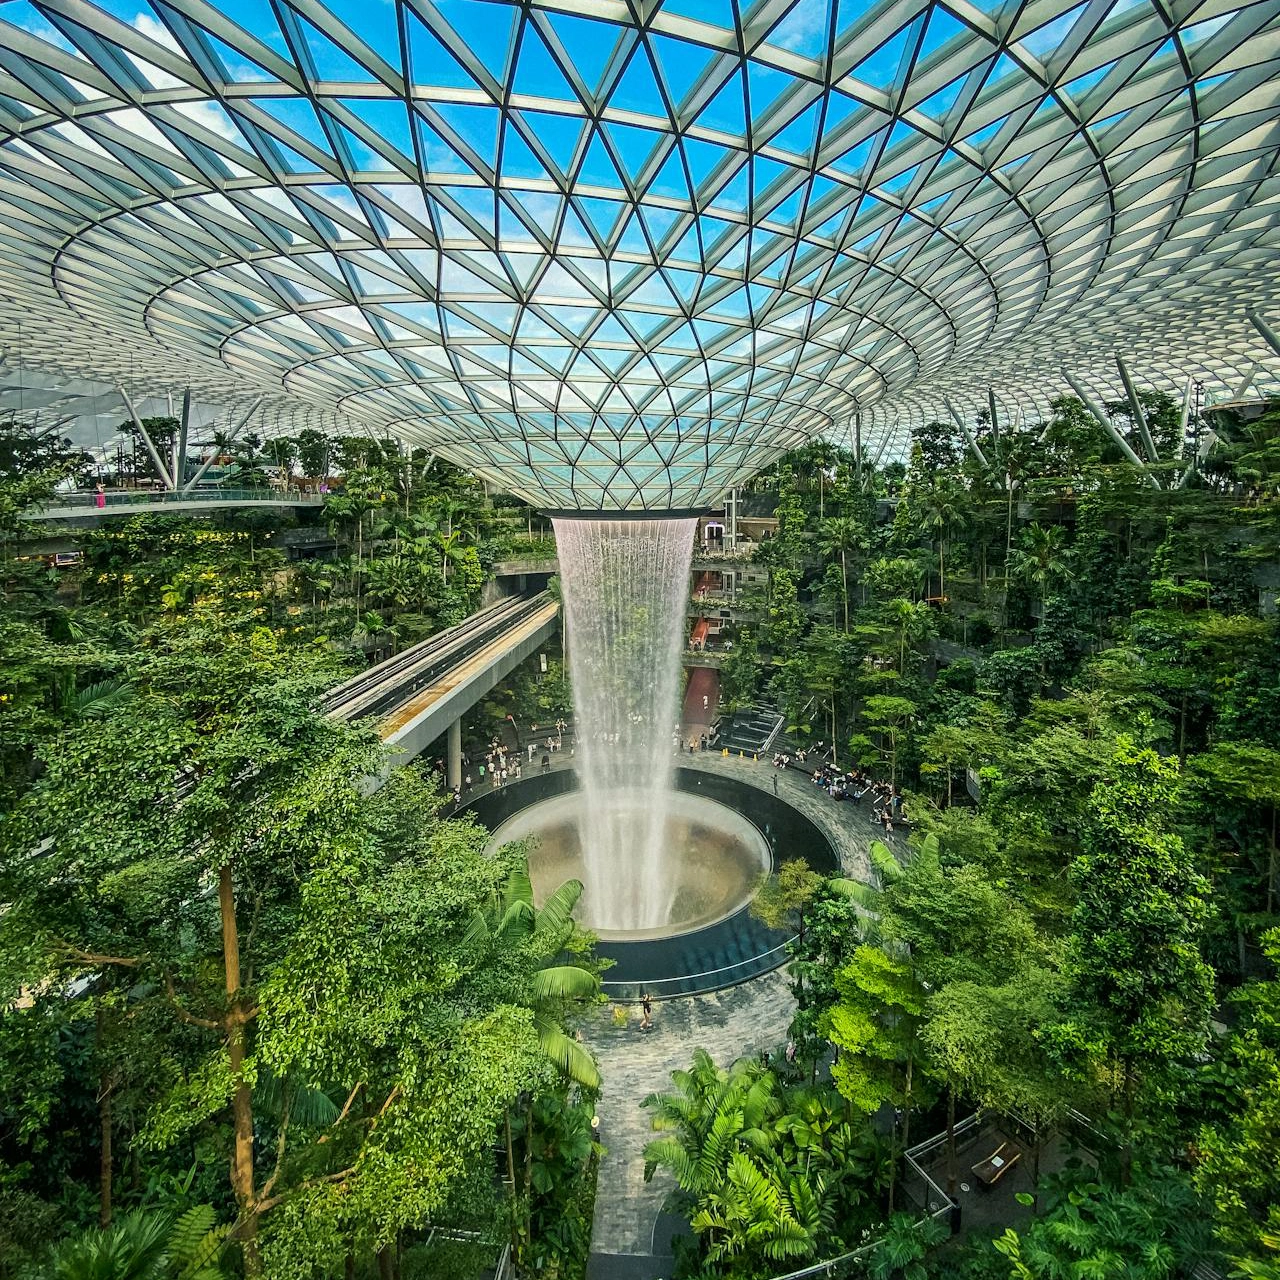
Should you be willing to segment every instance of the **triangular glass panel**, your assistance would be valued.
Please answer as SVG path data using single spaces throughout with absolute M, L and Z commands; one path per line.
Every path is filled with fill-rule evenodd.
M 1112 61 L 1074 78 L 1066 83 L 1065 87 L 1077 103 L 1081 102 L 1089 91 L 1100 82 L 1117 63 Z
M 342 104 L 371 129 L 389 148 L 398 152 L 410 163 L 415 163 L 414 150 L 405 103 L 400 99 L 341 99 Z
M 498 83 L 504 82 L 518 13 L 517 8 L 500 5 L 448 4 L 446 10 L 448 27 L 455 33 L 458 45 L 474 56 Z
M 662 167 L 649 184 L 649 191 L 659 196 L 686 201 L 690 199 L 689 187 L 679 149 L 673 147 Z
M 411 83 L 416 86 L 434 86 L 454 88 L 476 89 L 477 82 L 431 30 L 425 26 L 408 5 L 402 7 L 405 15 Z
M 582 134 L 583 120 L 577 117 L 538 111 L 520 111 L 520 118 L 526 129 L 547 152 L 551 159 L 566 177 L 572 166 L 573 157 Z
M 609 104 L 614 107 L 644 115 L 665 115 L 663 100 L 652 70 L 644 42 L 637 42 L 624 71 L 614 85 L 609 97 Z
M 625 189 L 600 135 L 598 131 L 594 131 L 576 178 L 576 183 L 615 189 L 622 193 Z
M 539 97 L 557 98 L 570 102 L 578 102 L 578 96 L 564 75 L 560 67 L 544 43 L 534 24 L 528 22 L 524 29 L 511 87 L 515 93 Z
M 728 133 L 736 137 L 746 136 L 745 94 L 743 78 L 740 72 L 735 72 L 698 114 L 697 123 L 708 128 Z
M 1026 51 L 1042 62 L 1063 43 L 1077 20 L 1087 7 L 1087 2 L 1079 5 L 1049 22 L 1018 38 L 1018 42 Z
M 639 213 L 632 213 L 616 245 L 616 250 L 621 252 L 646 255 L 650 253 L 650 248 L 644 234 L 644 229 Z
M 336 129 L 339 140 L 345 145 L 354 168 L 359 171 L 380 172 L 396 172 L 396 166 L 382 154 L 349 129 L 335 122 L 332 127 Z
M 815 59 L 822 57 L 827 52 L 830 20 L 831 0 L 799 0 L 786 16 L 771 29 L 766 39 L 769 44 Z
M 929 57 L 958 36 L 973 39 L 973 32 L 941 5 L 934 5 L 931 10 L 919 56 L 922 59 Z
M 202 28 L 200 33 L 223 68 L 228 81 L 234 83 L 250 83 L 275 80 L 276 76 L 239 49 L 233 47 Z M 258 38 L 269 43 L 272 39 L 272 32 L 277 41 L 281 40 L 278 27 L 272 17 L 267 31 L 256 31 Z
M 873 149 L 883 136 L 883 131 L 863 140 L 841 155 L 829 162 L 831 168 L 854 179 L 861 178 Z
M 866 85 L 886 92 L 895 85 L 904 66 L 918 22 L 903 28 L 861 61 L 850 72 L 853 78 Z
M 731 31 L 736 28 L 733 0 L 664 0 L 661 11 L 698 20 Z
M 597 91 L 603 74 L 619 38 L 619 29 L 615 25 L 560 13 L 548 12 L 546 17 L 585 86 L 593 93 Z
M 730 153 L 727 148 L 695 139 L 686 137 L 682 144 L 694 186 L 701 186 Z
M 497 166 L 497 142 L 502 113 L 495 107 L 466 105 L 447 103 L 437 103 L 434 107 L 448 125 L 454 129 L 462 141 L 491 169 Z
M 751 160 L 754 199 L 758 202 L 763 194 L 777 179 L 786 174 L 794 172 L 789 166 L 760 155 L 754 155 Z
M 323 151 L 329 152 L 330 148 L 327 136 L 310 101 L 302 97 L 253 98 L 253 103 L 274 120 Z
M 770 140 L 770 144 L 803 157 L 808 157 L 815 143 L 819 118 L 820 104 L 816 102 L 803 111 Z
M 627 176 L 634 182 L 638 181 L 640 173 L 654 150 L 655 145 L 664 135 L 654 131 L 611 122 L 604 125 L 605 132 Z
M 303 34 L 307 52 L 313 62 L 317 79 L 324 81 L 355 82 L 372 82 L 375 78 L 371 71 L 358 62 L 344 49 L 304 18 L 298 16 L 297 21 Z
M 755 61 L 747 61 L 747 72 L 751 118 L 757 129 L 763 116 L 796 81 L 788 74 Z
M 472 168 L 454 149 L 430 123 L 415 113 L 413 119 L 418 135 L 424 163 L 429 174 L 454 174 L 475 172 Z
M 704 75 L 714 55 L 709 55 L 707 50 L 691 43 L 652 33 L 647 40 L 656 59 L 673 106 L 678 106 Z
M 919 104 L 917 109 L 936 120 L 941 121 L 956 103 L 966 83 L 967 76 L 961 76 Z
M 505 127 L 502 149 L 501 172 L 504 179 L 548 180 L 548 174 L 542 163 L 533 152 L 517 129 L 508 121 Z
M 660 246 L 667 233 L 680 215 L 673 210 L 653 205 L 643 205 L 640 210 L 649 233 L 655 245 Z

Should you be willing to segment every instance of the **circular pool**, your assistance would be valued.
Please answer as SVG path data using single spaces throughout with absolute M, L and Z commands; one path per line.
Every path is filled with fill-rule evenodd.
M 492 834 L 489 850 L 530 837 L 534 842 L 528 860 L 537 905 L 566 880 L 578 879 L 585 888 L 574 915 L 580 925 L 595 931 L 602 940 L 652 940 L 712 927 L 747 906 L 762 876 L 769 872 L 772 860 L 768 841 L 754 823 L 727 805 L 700 795 L 679 791 L 670 794 L 663 818 L 661 860 L 654 870 L 650 887 L 653 923 L 645 927 L 618 927 L 618 912 L 610 899 L 618 890 L 624 877 L 610 875 L 607 867 L 595 875 L 581 845 L 584 793 L 574 791 L 535 802 L 504 821 Z M 624 829 L 642 830 L 645 817 L 643 794 L 622 792 L 611 798 L 609 818 Z
M 762 873 L 790 859 L 802 858 L 815 870 L 836 875 L 839 862 L 827 837 L 815 823 L 775 795 L 743 780 L 694 768 L 677 768 L 671 812 L 676 815 L 668 840 L 674 866 L 669 876 L 670 909 L 664 926 L 639 930 L 599 930 L 598 954 L 612 962 L 602 981 L 611 999 L 634 999 L 643 989 L 660 998 L 714 990 L 742 982 L 786 963 L 789 931 L 771 929 L 750 914 L 750 897 Z M 584 895 L 574 916 L 585 927 L 593 929 L 590 887 L 582 873 L 577 831 L 578 781 L 572 769 L 560 768 L 474 796 L 465 807 L 493 833 L 489 849 L 534 834 L 546 852 L 530 855 L 530 871 L 538 901 L 568 878 L 584 879 Z

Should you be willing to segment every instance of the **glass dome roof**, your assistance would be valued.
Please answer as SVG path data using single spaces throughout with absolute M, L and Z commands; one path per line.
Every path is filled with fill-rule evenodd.
M 213 403 L 264 396 L 268 420 L 392 432 L 484 474 L 539 504 L 561 509 L 664 509 L 700 506 L 805 438 L 860 432 L 869 451 L 892 447 L 915 422 L 997 398 L 1004 414 L 1034 416 L 1070 373 L 1111 397 L 1117 351 L 1145 384 L 1173 389 L 1191 375 L 1230 387 L 1274 358 L 1247 313 L 1279 304 L 1280 4 L 1184 0 L 582 0 L 516 4 L 488 0 L 11 0 L 0 8 L 0 338 L 26 365 L 146 391 L 186 385 Z

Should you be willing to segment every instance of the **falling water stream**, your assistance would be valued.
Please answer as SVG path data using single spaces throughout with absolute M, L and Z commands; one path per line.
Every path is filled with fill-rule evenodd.
M 691 519 L 554 519 L 567 626 L 567 644 L 576 715 L 578 766 L 583 792 L 580 835 L 588 888 L 595 902 L 594 915 L 599 927 L 615 931 L 659 929 L 669 918 L 676 879 L 666 861 L 679 852 L 670 848 L 665 832 L 673 793 L 673 735 L 678 724 L 682 648 L 695 520 Z

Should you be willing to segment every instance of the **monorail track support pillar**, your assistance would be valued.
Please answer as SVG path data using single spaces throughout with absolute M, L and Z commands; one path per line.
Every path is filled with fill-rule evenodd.
M 447 785 L 452 790 L 460 789 L 462 785 L 462 762 L 461 717 L 450 724 L 447 733 Z

